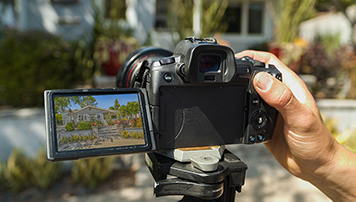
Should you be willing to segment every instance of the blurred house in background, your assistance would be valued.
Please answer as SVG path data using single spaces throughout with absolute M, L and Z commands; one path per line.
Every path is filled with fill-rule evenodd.
M 228 28 L 225 34 L 220 37 L 229 42 L 230 46 L 237 52 L 248 48 L 249 47 L 269 41 L 273 38 L 273 21 L 267 10 L 267 0 L 253 1 L 255 0 L 229 0 L 227 8 L 223 20 L 228 21 Z M 155 5 L 155 7 L 151 8 L 152 12 L 151 27 L 147 27 L 146 32 L 147 34 L 151 34 L 153 44 L 157 46 L 164 47 L 168 44 L 172 47 L 165 47 L 171 49 L 174 44 L 173 45 L 167 23 L 169 0 L 152 0 L 148 1 L 130 1 L 138 5 L 133 7 L 137 9 L 142 3 L 147 4 L 146 8 Z M 132 27 L 137 27 L 132 17 L 133 13 L 131 11 L 127 13 L 127 19 L 130 24 L 131 22 Z M 199 25 L 193 23 L 193 30 L 200 30 L 194 27 Z M 199 0 L 195 0 L 195 5 L 199 5 Z M 139 23 L 144 23 L 145 19 L 141 19 Z M 197 9 L 193 9 L 198 12 L 202 10 Z M 141 30 L 137 31 L 136 33 L 142 33 Z M 194 15 L 202 15 L 200 13 L 196 14 Z M 142 17 L 147 18 L 147 15 Z M 139 28 L 144 26 L 138 26 Z
M 1 24 L 12 27 L 16 27 L 22 30 L 33 29 L 45 30 L 53 34 L 59 35 L 68 40 L 79 40 L 84 34 L 92 32 L 95 21 L 94 16 L 93 1 L 75 0 L 15 0 L 14 3 L 0 3 L 0 7 L 3 11 L 1 14 Z M 225 13 L 224 20 L 228 22 L 228 28 L 226 32 L 221 38 L 228 41 L 232 48 L 236 51 L 241 51 L 251 46 L 269 41 L 273 38 L 273 22 L 266 8 L 266 2 L 269 0 L 228 0 L 228 6 Z M 126 12 L 123 21 L 133 30 L 133 34 L 136 39 L 143 44 L 150 38 L 152 45 L 172 50 L 175 46 L 173 36 L 168 27 L 168 6 L 172 0 L 126 0 L 126 7 L 120 12 Z M 100 10 L 105 11 L 105 4 L 109 5 L 110 0 L 103 1 L 99 0 L 95 0 Z M 194 15 L 201 16 L 201 9 L 195 9 Z M 199 30 L 199 24 L 193 24 L 195 30 Z M 199 5 L 201 0 L 195 0 L 195 5 Z
M 29 1 L 25 0 L 17 0 L 12 3 L 1 4 L 3 11 L 1 15 L 2 23 L 6 26 L 15 27 L 21 30 L 44 30 L 56 35 L 58 35 L 68 40 L 79 40 L 82 36 L 84 34 L 92 31 L 94 23 L 94 13 L 92 1 L 74 0 L 33 0 Z
M 300 38 L 305 40 L 310 43 L 314 41 L 317 37 L 327 35 L 331 35 L 339 38 L 340 45 L 345 45 L 350 43 L 353 33 L 352 26 L 350 22 L 344 14 L 341 12 L 328 11 L 330 12 L 325 12 L 321 13 L 316 17 L 305 21 L 301 23 L 299 33 Z M 352 5 L 346 9 L 346 13 L 352 20 L 356 20 L 356 5 Z

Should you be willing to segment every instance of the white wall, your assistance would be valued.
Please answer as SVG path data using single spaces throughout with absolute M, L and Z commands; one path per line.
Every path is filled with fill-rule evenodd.
M 300 26 L 299 34 L 300 38 L 301 38 L 309 42 L 313 42 L 316 37 L 322 35 L 340 35 L 340 44 L 345 44 L 349 42 L 350 38 L 351 30 L 351 26 L 349 22 L 346 18 L 342 13 L 326 13 L 315 18 L 302 22 Z
M 134 36 L 140 43 L 144 43 L 146 40 L 149 33 L 153 30 L 155 21 L 155 5 L 156 1 L 154 0 L 126 0 L 127 7 L 126 14 L 126 19 L 130 27 L 134 29 Z
M 91 31 L 94 24 L 94 12 L 92 4 L 92 1 L 77 1 L 77 3 L 72 3 L 68 4 L 62 3 L 53 3 L 49 0 L 18 0 L 19 13 L 18 26 L 21 30 L 34 29 L 45 30 L 53 34 L 61 36 L 69 40 L 78 40 L 82 35 Z M 58 23 L 62 20 L 63 24 Z

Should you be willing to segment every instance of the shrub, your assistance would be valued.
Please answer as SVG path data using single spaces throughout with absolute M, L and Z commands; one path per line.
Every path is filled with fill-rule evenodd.
M 95 138 L 93 134 L 91 132 L 88 138 L 89 140 L 93 140 Z
M 46 89 L 57 89 L 70 88 L 74 78 L 73 70 L 70 65 L 71 51 L 71 45 L 58 37 L 43 31 L 20 31 L 12 29 L 7 29 L 3 31 L 3 38 L 0 45 L 0 65 L 1 69 L 0 80 L 0 105 L 11 105 L 17 107 L 22 107 L 43 106 L 43 91 Z
M 66 131 L 74 131 L 75 130 L 75 126 L 72 122 L 68 122 L 65 126 Z
M 80 183 L 92 189 L 96 187 L 99 183 L 103 182 L 109 178 L 113 171 L 114 167 L 114 157 L 108 157 L 104 158 L 96 158 L 77 160 L 73 162 L 73 166 L 71 170 L 71 174 L 72 178 L 76 183 Z
M 55 181 L 59 179 L 61 172 L 61 164 L 58 163 L 48 162 L 46 156 L 46 152 L 44 148 L 41 148 L 36 158 L 30 159 L 25 156 L 23 152 L 17 149 L 13 149 L 8 159 L 6 164 L 0 161 L 0 189 L 9 190 L 14 194 L 16 194 L 28 187 L 33 186 L 39 187 L 41 189 L 48 189 Z
M 123 127 L 127 128 L 125 127 L 129 127 L 129 122 L 126 118 L 124 119 L 123 119 L 120 121 L 123 126 Z
M 99 120 L 98 119 L 97 124 L 100 128 L 101 127 L 103 126 L 103 123 Z
M 84 121 L 83 121 L 78 125 L 78 129 L 81 130 L 88 130 L 92 128 L 92 122 Z
M 4 188 L 9 189 L 10 189 L 12 193 L 16 194 L 22 190 L 23 190 L 28 187 L 29 187 L 30 183 L 31 170 L 30 169 L 30 162 L 28 158 L 26 157 L 22 151 L 17 149 L 13 149 L 7 161 L 6 165 L 2 164 L 2 172 L 3 180 L 2 184 L 5 184 Z
M 69 138 L 65 136 L 64 138 L 63 136 L 59 143 L 60 144 L 65 144 L 71 141 L 70 138 Z
M 80 140 L 80 141 L 84 141 L 88 139 L 88 136 L 85 136 L 81 135 Z
M 134 126 L 137 127 L 142 127 L 142 119 L 141 118 L 137 118 Z
M 4 162 L 0 160 L 0 191 L 1 193 L 2 189 L 5 189 L 5 187 L 7 183 L 6 184 L 5 172 L 6 166 Z
M 63 121 L 63 115 L 61 114 L 57 114 L 59 113 L 55 114 L 56 123 L 59 125 L 62 125 Z
M 57 181 L 60 177 L 62 167 L 61 164 L 53 162 L 49 162 L 47 161 L 46 152 L 45 148 L 41 148 L 38 153 L 37 158 L 32 159 L 30 164 L 31 168 L 31 182 L 42 190 L 46 190 L 47 189 Z
M 71 141 L 74 142 L 78 142 L 80 138 L 79 139 L 79 135 L 75 134 L 77 135 L 74 135 L 71 137 Z
M 132 137 L 138 139 L 143 138 L 143 133 L 141 132 L 132 132 L 131 135 Z
M 124 138 L 128 138 L 132 135 L 127 131 L 125 130 L 121 132 L 121 136 Z

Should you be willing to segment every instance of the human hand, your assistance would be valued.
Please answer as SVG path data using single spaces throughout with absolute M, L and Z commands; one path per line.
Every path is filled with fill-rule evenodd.
M 234 55 L 238 57 L 248 56 L 259 61 L 275 65 L 278 70 L 282 73 L 283 83 L 268 74 L 264 72 L 258 73 L 253 80 L 254 87 L 263 100 L 280 112 L 272 139 L 265 144 L 268 149 L 282 166 L 292 174 L 300 178 L 311 182 L 332 199 L 337 200 L 346 199 L 351 196 L 356 197 L 356 183 L 349 183 L 351 177 L 356 176 L 356 156 L 344 148 L 336 141 L 326 127 L 322 119 L 318 108 L 313 97 L 302 80 L 276 57 L 272 54 L 264 52 L 252 51 L 245 51 Z M 340 166 L 346 166 L 347 169 L 340 169 Z M 334 187 L 343 187 L 338 190 Z M 349 175 L 343 175 L 339 172 L 344 173 Z

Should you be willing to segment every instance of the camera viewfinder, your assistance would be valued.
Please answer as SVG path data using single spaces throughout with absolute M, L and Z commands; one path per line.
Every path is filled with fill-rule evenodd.
M 199 60 L 199 71 L 202 72 L 218 71 L 221 61 L 221 57 L 219 55 L 203 54 L 205 55 L 200 55 Z

